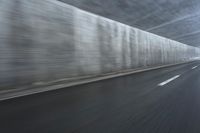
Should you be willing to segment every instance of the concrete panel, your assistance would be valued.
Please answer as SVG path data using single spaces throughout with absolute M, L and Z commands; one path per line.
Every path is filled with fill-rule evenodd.
M 0 89 L 14 89 L 26 86 L 30 86 L 39 82 L 42 83 L 65 79 L 78 78 L 85 76 L 97 76 L 108 73 L 125 71 L 131 69 L 138 69 L 164 65 L 177 63 L 190 60 L 200 56 L 200 50 L 196 48 L 149 33 L 114 21 L 89 13 L 63 3 L 52 0 L 34 1 L 36 0 L 2 0 L 0 6 L 0 25 L 4 27 L 0 29 L 0 73 Z

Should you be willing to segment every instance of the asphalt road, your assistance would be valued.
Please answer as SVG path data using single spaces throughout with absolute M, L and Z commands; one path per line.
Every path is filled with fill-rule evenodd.
M 200 62 L 194 62 L 192 63 L 166 68 L 149 71 L 121 77 L 86 84 L 32 95 L 6 100 L 0 102 L 0 133 L 200 133 Z

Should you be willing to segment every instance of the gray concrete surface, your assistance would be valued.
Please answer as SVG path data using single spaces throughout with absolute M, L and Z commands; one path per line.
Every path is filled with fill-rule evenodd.
M 198 0 L 60 0 L 60 1 L 67 3 L 96 14 L 121 22 L 140 29 L 154 33 L 161 36 L 176 40 L 189 45 L 194 46 L 200 47 L 200 37 L 199 39 L 200 33 L 200 1 Z
M 44 0 L 40 1 L 32 0 L 1 0 L 0 9 L 0 66 L 0 90 L 20 88 L 26 86 L 70 78 L 74 78 L 83 76 L 98 75 L 125 70 L 143 68 L 189 61 L 194 59 L 200 55 L 200 50 L 196 48 L 149 33 L 93 14 L 81 10 L 54 0 Z
M 200 61 L 151 71 L 111 79 L 73 87 L 60 89 L 55 91 L 51 91 L 4 101 L 0 101 L 0 131 L 3 133 L 200 133 L 200 127 L 199 125 L 200 121 Z M 175 76 L 176 75 L 180 75 L 178 78 L 163 86 L 159 86 L 157 85 Z M 193 70 L 194 66 L 199 66 L 194 69 Z

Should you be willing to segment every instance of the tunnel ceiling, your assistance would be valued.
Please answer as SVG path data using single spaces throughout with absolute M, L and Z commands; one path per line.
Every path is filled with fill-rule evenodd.
M 200 0 L 60 0 L 60 1 L 67 3 L 96 14 L 121 22 L 138 28 L 162 36 L 184 43 L 190 45 L 200 47 Z

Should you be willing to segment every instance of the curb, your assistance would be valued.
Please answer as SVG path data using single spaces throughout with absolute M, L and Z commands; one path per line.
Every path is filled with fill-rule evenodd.
M 42 86 L 29 89 L 25 88 L 26 87 L 19 89 L 4 91 L 2 94 L 0 91 L 0 101 L 16 98 L 29 95 L 40 93 L 44 92 L 51 91 L 64 88 L 69 87 L 80 85 L 93 82 L 104 80 L 113 78 L 118 77 L 129 75 L 137 73 L 139 73 L 154 70 L 160 69 L 163 68 L 172 67 L 177 65 L 181 65 L 183 64 L 195 62 L 197 60 L 193 60 L 193 61 L 177 63 L 175 64 L 165 65 L 154 67 L 142 69 L 138 69 L 138 70 L 135 69 L 112 73 L 110 73 L 98 76 L 98 77 L 93 76 L 83 79 L 76 80 L 71 82 L 63 83 L 60 84 L 55 82 L 55 84 L 47 84 Z

